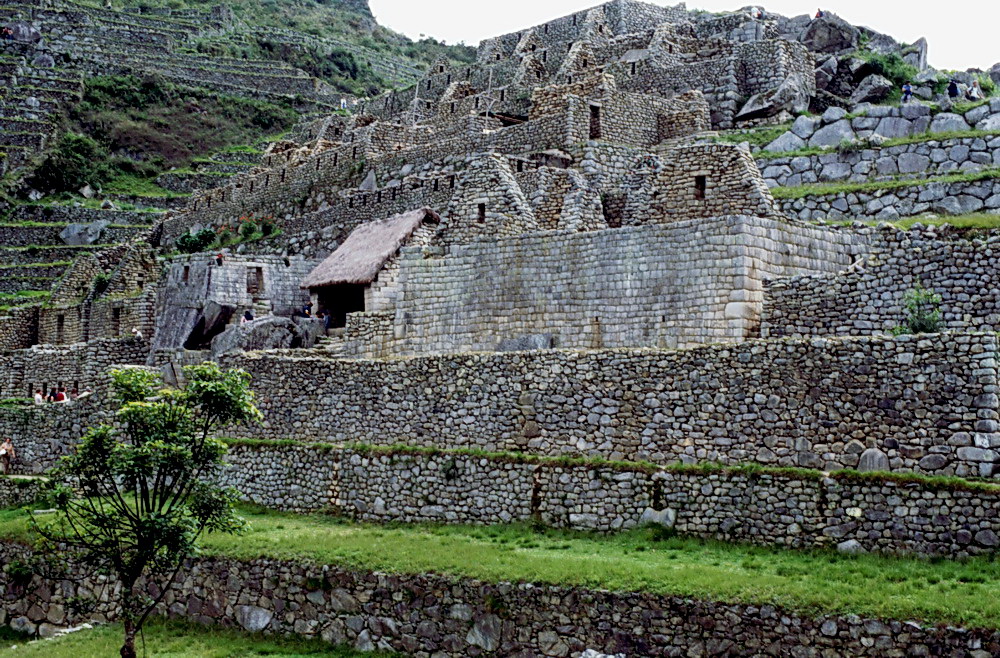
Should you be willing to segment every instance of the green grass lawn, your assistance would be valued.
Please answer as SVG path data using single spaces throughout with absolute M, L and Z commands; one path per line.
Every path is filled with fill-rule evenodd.
M 241 633 L 233 630 L 203 627 L 184 623 L 152 620 L 145 630 L 146 655 L 159 658 L 250 658 L 262 656 L 353 658 L 389 656 L 384 653 L 363 653 L 349 649 L 334 647 L 320 640 L 306 640 Z M 118 655 L 122 640 L 122 629 L 117 624 L 77 632 L 54 639 L 25 643 L 8 630 L 0 636 L 0 655 L 22 658 L 87 658 Z M 137 650 L 142 656 L 142 638 L 137 640 Z
M 848 613 L 972 626 L 1000 627 L 1000 603 L 994 593 L 1000 580 L 1000 562 L 984 557 L 962 561 L 871 556 L 847 556 L 828 551 L 796 551 L 663 536 L 662 532 L 646 529 L 609 536 L 515 526 L 480 527 L 415 525 L 379 526 L 352 523 L 327 516 L 264 512 L 246 509 L 251 529 L 242 536 L 209 535 L 204 542 L 206 553 L 245 559 L 261 557 L 306 560 L 358 569 L 403 573 L 434 572 L 494 581 L 515 581 L 575 585 L 619 591 L 642 591 L 731 602 L 770 603 L 803 613 Z M 0 536 L 25 537 L 24 512 L 5 511 L 0 512 Z

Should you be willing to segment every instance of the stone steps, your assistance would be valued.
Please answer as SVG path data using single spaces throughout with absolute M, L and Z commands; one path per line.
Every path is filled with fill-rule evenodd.
M 54 124 L 46 121 L 31 119 L 27 119 L 20 117 L 8 117 L 0 116 L 0 136 L 5 132 L 46 132 L 51 133 L 55 128 Z

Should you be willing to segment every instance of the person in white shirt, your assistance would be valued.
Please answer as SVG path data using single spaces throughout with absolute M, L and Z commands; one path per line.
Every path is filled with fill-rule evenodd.
M 37 389 L 34 395 L 34 405 L 43 405 L 45 402 L 45 398 L 41 389 Z

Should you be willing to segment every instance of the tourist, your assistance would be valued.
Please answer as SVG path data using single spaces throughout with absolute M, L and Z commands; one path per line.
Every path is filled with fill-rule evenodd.
M 142 341 L 144 337 L 142 332 L 139 327 L 134 327 L 131 331 L 133 338 L 137 340 Z
M 254 321 L 254 316 L 251 310 L 246 310 L 243 315 L 241 321 L 241 325 L 245 325 Z
M 34 395 L 34 405 L 45 405 L 45 397 L 43 393 L 42 389 L 37 389 Z
M 301 312 L 302 312 L 303 317 L 312 317 L 312 308 L 313 306 L 311 302 L 307 302 L 302 308 Z
M 3 476 L 9 474 L 13 460 L 16 458 L 16 453 L 10 437 L 7 437 L 0 446 L 0 467 L 2 469 Z
M 75 401 L 79 398 L 80 394 L 78 389 L 75 388 L 70 392 L 69 397 L 70 401 Z
M 56 387 L 51 387 L 47 396 L 46 401 L 53 404 L 56 400 Z
M 983 93 L 981 89 L 979 81 L 975 80 L 972 84 L 967 90 L 966 95 L 967 100 L 972 101 L 978 101 L 983 99 L 984 97 Z
M 68 401 L 65 387 L 61 386 L 58 388 L 53 401 L 56 403 L 64 403 Z
M 825 13 L 821 8 L 819 9 L 818 9 L 816 14 L 815 17 L 817 19 L 823 18 L 825 17 Z
M 752 7 L 751 10 L 751 18 L 759 20 L 763 17 L 762 11 L 756 7 Z
M 319 312 L 317 317 L 323 321 L 324 329 L 324 334 L 329 336 L 329 330 L 331 325 L 332 319 L 332 315 L 328 311 L 324 309 Z
M 912 86 L 910 82 L 906 82 L 902 88 L 902 102 L 905 103 L 909 102 L 913 94 L 912 90 Z
M 91 390 L 87 389 L 78 395 L 77 400 L 80 401 L 84 400 L 92 395 L 93 393 Z
M 949 98 L 953 100 L 958 98 L 960 95 L 959 83 L 955 79 L 951 79 L 948 84 L 947 91 Z
M 222 266 L 224 261 L 224 254 L 220 252 L 216 256 L 216 263 L 218 266 Z

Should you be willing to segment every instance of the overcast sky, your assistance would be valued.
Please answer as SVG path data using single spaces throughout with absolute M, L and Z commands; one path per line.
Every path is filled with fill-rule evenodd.
M 929 41 L 929 61 L 935 68 L 963 70 L 972 67 L 985 69 L 1000 61 L 1000 0 L 953 0 L 949 2 L 922 0 L 837 0 L 836 4 L 823 6 L 854 24 L 864 25 L 892 36 L 899 41 L 911 43 L 923 36 Z M 370 0 L 370 5 L 379 23 L 416 39 L 423 34 L 452 43 L 463 42 L 476 46 L 481 39 L 515 31 L 599 4 L 599 0 L 503 0 L 490 2 L 482 0 Z M 767 10 L 790 16 L 816 12 L 815 1 L 774 0 L 761 5 Z M 687 7 L 716 11 L 733 10 L 750 4 L 753 0 L 692 0 Z M 677 4 L 660 0 L 654 4 Z

